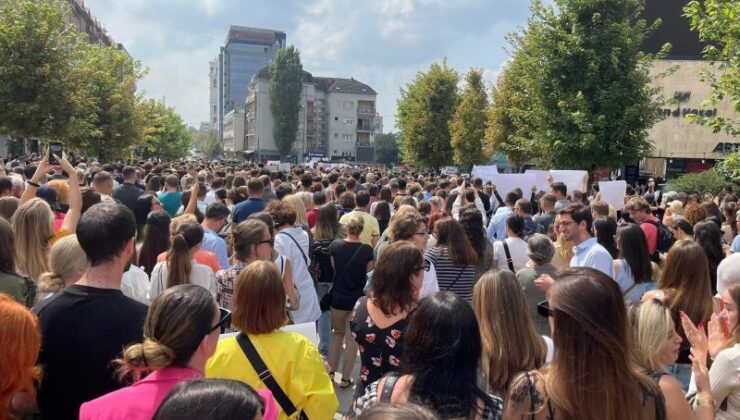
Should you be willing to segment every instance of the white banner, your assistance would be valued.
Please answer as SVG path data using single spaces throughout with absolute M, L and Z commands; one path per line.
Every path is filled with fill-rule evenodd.
M 530 198 L 532 188 L 536 183 L 536 178 L 535 174 L 529 173 L 525 173 L 523 174 L 499 174 L 494 176 L 493 183 L 496 187 L 497 191 L 502 198 L 509 192 L 517 188 L 521 188 L 524 198 Z
M 536 183 L 534 184 L 538 187 L 538 192 L 542 191 L 546 192 L 549 191 L 549 184 L 547 180 L 548 176 L 550 175 L 550 171 L 546 170 L 537 170 L 529 169 L 525 171 L 525 175 L 531 173 L 535 175 L 536 179 Z
M 482 179 L 483 183 L 486 183 L 490 181 L 493 182 L 493 177 L 498 174 L 497 165 L 490 165 L 482 166 L 474 165 L 470 175 L 473 177 L 478 177 Z
M 454 166 L 445 166 L 441 168 L 440 172 L 443 176 L 444 175 L 450 176 L 455 175 L 458 173 L 458 168 Z
M 290 172 L 291 168 L 291 163 L 280 163 L 278 166 L 279 171 Z
M 581 190 L 583 185 L 583 178 L 587 173 L 586 171 L 578 170 L 551 170 L 550 173 L 553 177 L 553 182 L 563 182 L 567 187 L 567 193 L 569 196 L 571 192 L 575 190 Z
M 266 163 L 265 167 L 272 172 L 275 172 L 279 170 L 279 166 L 281 162 L 278 160 L 268 160 Z
M 624 206 L 624 200 L 626 193 L 626 189 L 627 183 L 623 180 L 618 181 L 602 181 L 598 183 L 601 201 L 611 205 L 617 210 L 621 210 Z

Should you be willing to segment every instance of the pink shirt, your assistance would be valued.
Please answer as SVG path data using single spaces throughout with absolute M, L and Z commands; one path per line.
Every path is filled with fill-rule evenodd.
M 128 387 L 109 393 L 89 402 L 83 404 L 80 408 L 80 420 L 149 420 L 153 417 L 161 403 L 168 394 L 178 383 L 203 377 L 202 372 L 189 368 L 167 367 L 153 371 L 150 375 Z M 267 420 L 276 420 L 278 412 L 276 403 L 270 391 L 266 389 L 256 391 L 263 399 L 265 403 L 265 413 L 262 417 Z

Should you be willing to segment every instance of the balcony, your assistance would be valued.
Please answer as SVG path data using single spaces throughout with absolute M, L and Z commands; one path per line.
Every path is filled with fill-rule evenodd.
M 374 132 L 374 126 L 371 124 L 367 122 L 358 121 L 357 128 L 356 126 L 357 131 L 366 132 Z
M 357 110 L 357 114 L 375 115 L 375 111 L 374 107 L 370 107 L 358 106 Z

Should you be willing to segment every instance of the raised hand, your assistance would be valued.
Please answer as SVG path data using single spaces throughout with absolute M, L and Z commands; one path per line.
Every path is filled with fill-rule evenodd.
M 708 323 L 708 353 L 712 358 L 716 357 L 718 353 L 725 349 L 728 345 L 728 338 L 722 328 L 721 322 L 727 322 L 727 318 L 725 314 L 718 315 L 713 313 Z
M 699 329 L 686 314 L 682 311 L 679 312 L 682 326 L 686 337 L 692 347 L 691 352 L 697 358 L 706 363 L 708 351 L 708 338 L 704 330 L 703 325 L 699 324 Z

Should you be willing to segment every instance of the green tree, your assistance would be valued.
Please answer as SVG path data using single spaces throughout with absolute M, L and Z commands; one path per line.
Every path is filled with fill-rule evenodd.
M 216 159 L 220 158 L 223 152 L 223 144 L 218 141 L 217 134 L 216 130 L 210 129 L 206 134 L 206 136 L 202 145 L 202 151 L 208 158 L 212 159 Z
M 399 150 L 398 143 L 399 135 L 396 133 L 375 134 L 375 163 L 380 163 L 388 165 L 391 165 L 399 162 Z
M 640 48 L 650 29 L 640 16 L 643 9 L 643 0 L 556 0 L 557 11 L 551 6 L 544 6 L 540 0 L 533 0 L 532 13 L 521 42 L 513 45 L 517 54 L 521 54 L 522 77 L 517 78 L 529 97 L 525 103 L 530 109 L 517 108 L 518 113 L 528 113 L 528 134 L 535 145 L 533 149 L 543 151 L 539 157 L 543 166 L 575 169 L 614 168 L 623 163 L 635 162 L 653 149 L 647 131 L 659 118 L 656 91 L 649 86 L 651 57 L 640 52 Z
M 486 128 L 487 112 L 489 105 L 483 80 L 483 72 L 479 69 L 471 68 L 466 75 L 466 85 L 449 126 L 454 163 L 463 166 L 465 171 L 469 171 L 473 165 L 485 163 L 490 159 L 491 155 L 484 152 L 483 146 Z
M 0 20 L 0 99 L 0 131 L 19 138 L 40 137 L 59 140 L 65 137 L 74 110 L 77 93 L 77 82 L 75 78 L 74 63 L 80 59 L 79 45 L 83 43 L 75 27 L 68 25 L 69 13 L 68 5 L 63 1 L 25 0 L 3 1 Z
M 269 67 L 270 83 L 269 87 L 270 107 L 274 122 L 273 136 L 278 150 L 282 158 L 290 154 L 295 141 L 298 127 L 298 119 L 300 107 L 300 98 L 303 80 L 303 71 L 299 51 L 292 45 L 287 48 L 279 50 Z
M 484 147 L 488 154 L 503 153 L 507 159 L 511 163 L 518 169 L 526 163 L 540 164 L 540 157 L 544 152 L 538 147 L 539 143 L 532 140 L 532 130 L 536 125 L 533 120 L 536 114 L 531 111 L 535 106 L 535 96 L 527 94 L 527 76 L 524 70 L 521 52 L 517 50 L 498 77 L 496 84 L 491 91 L 492 105 L 489 109 Z M 511 42 L 523 43 L 522 38 L 512 37 Z
M 732 104 L 735 115 L 740 115 L 740 2 L 736 0 L 704 0 L 700 2 L 695 0 L 689 2 L 684 9 L 692 30 L 698 31 L 701 40 L 708 44 L 703 51 L 704 57 L 711 62 L 718 65 L 715 69 L 702 72 L 702 78 L 713 87 L 709 97 L 703 102 L 702 107 L 711 107 L 723 99 L 727 99 Z M 732 136 L 740 136 L 740 124 L 736 118 L 730 117 L 705 117 L 691 116 L 690 119 L 709 126 L 716 132 L 723 131 Z
M 397 125 L 401 132 L 400 139 L 400 147 L 404 162 L 425 169 L 437 169 L 453 162 L 453 155 L 451 143 L 449 123 L 454 113 L 458 100 L 457 84 L 459 80 L 459 74 L 444 61 L 441 65 L 436 63 L 432 64 L 427 72 L 419 72 L 415 80 L 407 85 L 405 89 L 401 89 L 401 95 L 397 102 L 397 111 L 396 115 Z
M 96 45 L 85 45 L 83 60 L 76 66 L 75 71 L 78 75 L 78 84 L 75 88 L 78 96 L 67 137 L 68 145 L 103 158 L 121 157 L 142 139 L 146 116 L 137 110 L 137 104 L 143 100 L 136 95 L 136 83 L 145 73 L 140 62 L 130 57 L 126 52 L 113 48 L 101 48 Z
M 138 108 L 140 113 L 145 116 L 145 121 L 142 138 L 139 147 L 140 152 L 144 158 L 159 158 L 163 160 L 174 160 L 187 157 L 192 141 L 192 136 L 181 118 L 174 109 L 166 105 L 164 100 L 149 99 L 141 102 Z

